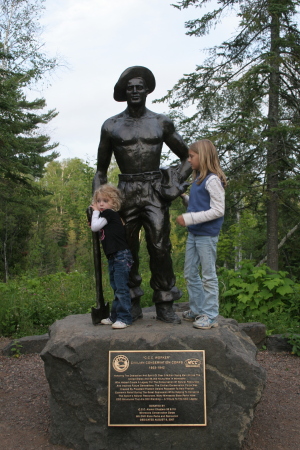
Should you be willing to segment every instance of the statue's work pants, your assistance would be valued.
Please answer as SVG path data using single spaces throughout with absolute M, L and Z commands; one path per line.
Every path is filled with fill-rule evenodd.
M 139 239 L 142 226 L 145 231 L 145 236 L 150 259 L 150 265 L 151 275 L 150 286 L 154 290 L 153 297 L 153 302 L 172 301 L 179 299 L 182 294 L 175 286 L 176 280 L 173 269 L 171 255 L 170 228 L 169 207 L 170 203 L 162 199 L 157 190 L 159 186 L 161 176 L 160 172 L 151 172 L 140 174 L 123 174 L 119 175 L 119 188 L 123 193 L 124 199 L 120 213 L 125 222 L 127 241 L 133 257 L 134 263 L 130 272 L 129 285 L 133 296 L 142 296 L 141 289 L 137 289 L 140 285 L 142 280 L 139 271 L 139 250 L 140 244 Z M 135 292 L 141 293 L 136 295 Z

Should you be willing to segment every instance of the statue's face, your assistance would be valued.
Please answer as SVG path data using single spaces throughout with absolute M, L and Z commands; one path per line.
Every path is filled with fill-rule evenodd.
M 148 90 L 146 87 L 144 80 L 141 78 L 134 78 L 130 80 L 129 80 L 127 85 L 126 92 L 127 103 L 130 105 L 137 105 L 137 106 L 145 104 L 147 95 L 148 94 Z

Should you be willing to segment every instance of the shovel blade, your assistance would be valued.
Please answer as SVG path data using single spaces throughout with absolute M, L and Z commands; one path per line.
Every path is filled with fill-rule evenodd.
M 93 325 L 96 325 L 100 323 L 102 319 L 108 318 L 109 316 L 109 312 L 110 308 L 109 307 L 109 303 L 105 303 L 104 305 L 97 308 L 92 307 L 91 309 L 91 313 L 92 321 Z

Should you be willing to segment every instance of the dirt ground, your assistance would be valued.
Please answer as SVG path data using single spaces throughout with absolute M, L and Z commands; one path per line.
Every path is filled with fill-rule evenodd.
M 16 358 L 0 356 L 0 433 L 1 439 L 0 448 L 7 450 L 65 450 L 67 447 L 49 444 L 50 411 L 48 404 L 49 389 L 44 373 L 43 362 L 37 353 Z M 267 372 L 267 384 L 261 401 L 257 407 L 249 434 L 243 446 L 243 450 L 300 450 L 300 358 L 286 353 L 272 353 L 264 351 L 258 353 L 257 359 Z M 7 342 L 0 338 L 0 351 Z

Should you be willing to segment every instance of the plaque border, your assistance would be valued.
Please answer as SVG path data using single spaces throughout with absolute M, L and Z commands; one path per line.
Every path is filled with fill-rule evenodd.
M 207 419 L 206 396 L 206 373 L 205 354 L 205 350 L 197 350 L 192 350 L 109 350 L 108 367 L 108 426 L 113 427 L 168 427 L 203 426 L 207 426 Z M 110 401 L 111 379 L 111 358 L 112 354 L 119 353 L 123 353 L 156 353 L 163 352 L 176 353 L 201 352 L 203 360 L 203 388 L 204 418 L 204 423 L 200 424 L 166 424 L 143 424 L 145 423 L 137 424 L 110 424 Z

